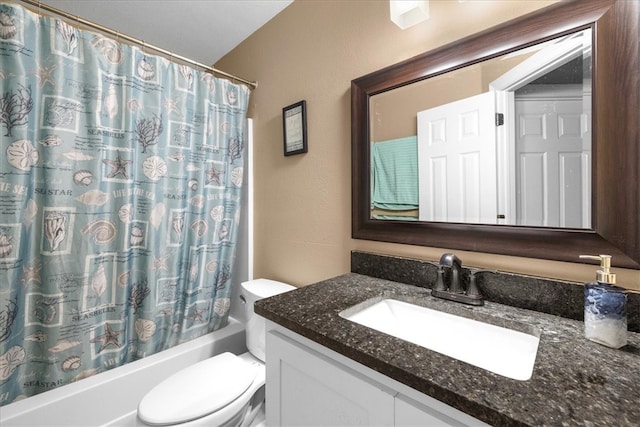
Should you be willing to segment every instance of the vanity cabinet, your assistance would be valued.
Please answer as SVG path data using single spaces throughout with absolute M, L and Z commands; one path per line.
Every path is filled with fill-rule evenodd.
M 267 424 L 271 426 L 306 426 L 310 425 L 343 426 L 487 426 L 487 424 L 341 355 L 268 320 L 266 343 L 266 373 L 267 377 L 266 400 Z

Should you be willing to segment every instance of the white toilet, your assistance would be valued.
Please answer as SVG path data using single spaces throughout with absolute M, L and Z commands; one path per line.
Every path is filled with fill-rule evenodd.
M 246 343 L 249 351 L 238 356 L 231 353 L 223 353 L 177 372 L 159 384 L 146 394 L 138 406 L 136 426 L 253 426 L 264 425 L 265 343 L 265 322 L 263 318 L 254 314 L 254 301 L 296 289 L 290 285 L 266 279 L 258 279 L 241 283 L 241 297 L 243 301 L 247 320 L 246 333 Z

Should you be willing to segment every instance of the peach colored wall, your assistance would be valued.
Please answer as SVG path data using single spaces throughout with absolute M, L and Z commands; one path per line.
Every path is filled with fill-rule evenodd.
M 491 82 L 532 54 L 523 54 L 513 58 L 499 57 L 453 71 L 373 96 L 371 102 L 371 141 L 378 142 L 417 134 L 417 112 L 486 92 Z
M 216 68 L 259 82 L 251 97 L 249 116 L 254 119 L 255 193 L 255 248 L 254 275 L 283 281 L 302 286 L 348 272 L 350 268 L 350 251 L 354 249 L 436 261 L 448 249 L 413 246 L 351 239 L 350 114 L 350 83 L 353 79 L 463 37 L 551 4 L 556 1 L 528 0 L 458 2 L 431 0 L 431 19 L 408 30 L 401 30 L 388 20 L 388 1 L 324 0 L 297 0 L 217 63 Z M 470 252 L 455 251 L 466 265 L 583 282 L 594 278 L 594 266 Z M 282 126 L 282 108 L 303 99 L 307 101 L 308 153 L 289 157 L 283 157 Z M 640 271 L 615 269 L 621 285 L 640 290 Z
M 373 96 L 370 104 L 371 136 L 371 141 L 378 142 L 398 138 L 417 135 L 417 113 L 421 111 L 479 94 L 483 92 L 481 69 L 475 65 L 462 70 L 431 78 L 422 81 Z M 455 78 L 450 77 L 455 74 Z

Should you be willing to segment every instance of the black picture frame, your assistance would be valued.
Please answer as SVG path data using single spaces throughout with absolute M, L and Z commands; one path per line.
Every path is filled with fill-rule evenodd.
M 304 153 L 308 151 L 307 140 L 306 111 L 306 101 L 303 100 L 283 108 L 283 131 L 284 155 L 287 156 Z

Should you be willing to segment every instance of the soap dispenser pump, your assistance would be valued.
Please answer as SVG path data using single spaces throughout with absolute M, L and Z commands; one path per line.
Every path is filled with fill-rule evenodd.
M 584 321 L 585 337 L 590 340 L 617 349 L 627 344 L 627 291 L 620 287 L 616 286 L 616 275 L 610 272 L 611 255 L 603 255 L 596 256 L 588 255 L 580 255 L 580 258 L 598 260 L 601 268 L 596 272 L 596 282 L 585 283 L 584 298 Z

